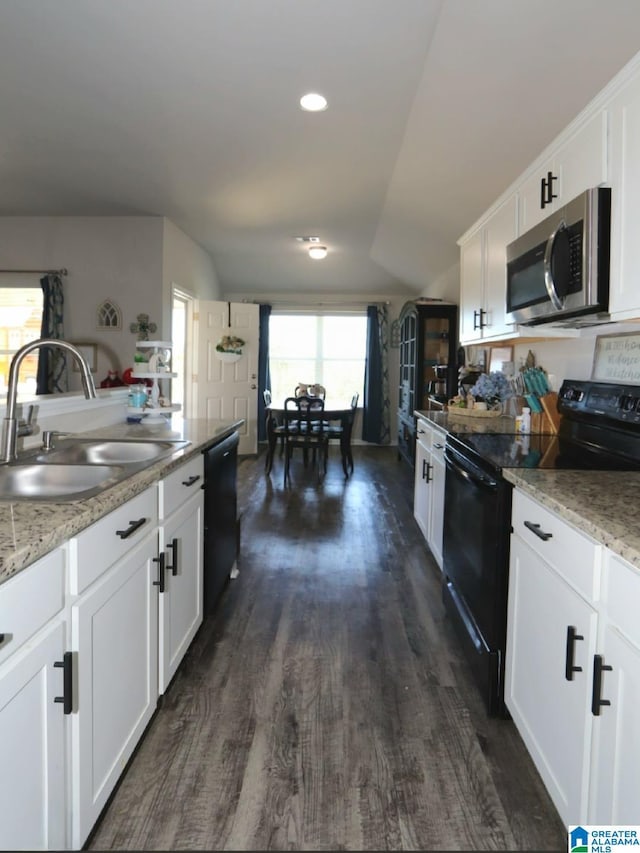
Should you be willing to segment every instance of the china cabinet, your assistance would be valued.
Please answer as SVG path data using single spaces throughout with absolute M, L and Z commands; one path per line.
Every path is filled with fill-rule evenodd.
M 416 431 L 414 411 L 428 409 L 431 394 L 445 401 L 456 394 L 458 369 L 456 360 L 458 324 L 458 305 L 436 301 L 430 302 L 411 301 L 405 304 L 399 316 L 400 334 L 400 358 L 398 428 L 398 452 L 413 468 L 415 457 L 415 441 Z

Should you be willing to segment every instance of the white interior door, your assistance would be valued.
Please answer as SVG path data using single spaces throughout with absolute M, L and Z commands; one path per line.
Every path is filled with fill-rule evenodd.
M 246 424 L 239 430 L 240 440 L 238 451 L 241 455 L 257 453 L 257 405 L 258 381 L 259 306 L 255 304 L 235 303 L 212 301 L 196 301 L 194 308 L 194 326 L 197 358 L 195 374 L 193 378 L 193 396 L 195 417 L 228 421 L 243 418 Z M 231 332 L 246 342 L 241 359 L 231 363 L 219 360 L 216 356 L 216 345 L 222 336 Z

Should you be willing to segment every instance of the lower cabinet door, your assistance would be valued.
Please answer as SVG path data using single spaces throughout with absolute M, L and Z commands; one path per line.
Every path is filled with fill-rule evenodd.
M 443 565 L 443 538 L 444 516 L 445 482 L 446 471 L 443 454 L 444 450 L 444 440 L 435 435 L 431 456 L 432 468 L 431 499 L 431 508 L 429 544 L 434 558 L 442 571 Z
M 165 692 L 203 619 L 203 517 L 204 495 L 201 490 L 160 526 L 160 548 L 165 554 L 165 583 L 159 597 L 159 688 L 161 695 Z
M 415 477 L 414 482 L 414 517 L 424 537 L 428 540 L 430 519 L 431 483 L 431 454 L 421 441 L 416 441 Z
M 588 823 L 610 825 L 636 825 L 640 819 L 640 728 L 638 722 L 638 710 L 640 706 L 640 649 L 631 644 L 614 628 L 607 626 L 602 643 L 598 649 L 603 665 L 612 668 L 603 670 L 598 698 L 610 704 L 598 706 L 599 715 L 593 717 L 594 747 L 592 774 L 591 810 Z
M 65 718 L 62 704 L 54 701 L 63 695 L 63 670 L 53 666 L 64 658 L 64 624 L 56 620 L 8 660 L 0 670 L 0 850 L 67 849 L 65 782 Z
M 517 536 L 512 536 L 511 543 L 505 685 L 505 702 L 562 819 L 567 825 L 587 822 L 588 789 L 590 757 L 592 665 L 596 639 L 597 613 L 557 573 Z
M 73 800 L 72 841 L 74 848 L 82 847 L 155 710 L 158 696 L 158 585 L 160 566 L 154 559 L 157 555 L 157 534 L 155 530 L 91 585 L 72 607 L 72 646 L 77 655 L 78 679 L 78 708 L 72 719 Z

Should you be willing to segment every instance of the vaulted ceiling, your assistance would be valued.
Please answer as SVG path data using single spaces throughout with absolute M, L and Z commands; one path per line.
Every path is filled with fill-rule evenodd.
M 633 0 L 248 0 L 0 0 L 0 215 L 165 215 L 211 254 L 224 292 L 437 293 L 439 284 L 458 262 L 456 240 L 580 110 L 640 48 L 640 3 Z M 325 261 L 311 261 L 294 235 L 317 235 L 330 251 Z M 319 90 L 330 100 L 327 111 L 311 115 L 297 108 L 300 95 Z

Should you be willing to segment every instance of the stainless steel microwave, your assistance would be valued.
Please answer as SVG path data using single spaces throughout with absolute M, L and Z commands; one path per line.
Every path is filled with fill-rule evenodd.
M 605 315 L 608 310 L 609 284 L 610 226 L 611 192 L 610 188 L 593 188 L 584 192 L 507 246 L 506 308 L 508 321 L 526 325 L 533 325 L 593 314 Z

